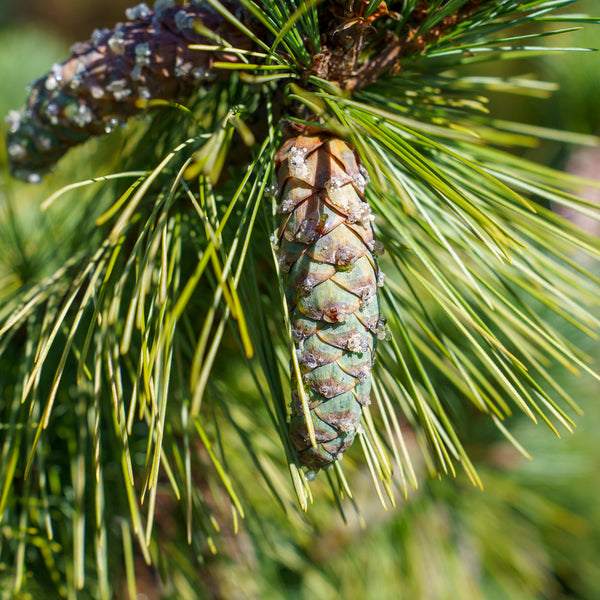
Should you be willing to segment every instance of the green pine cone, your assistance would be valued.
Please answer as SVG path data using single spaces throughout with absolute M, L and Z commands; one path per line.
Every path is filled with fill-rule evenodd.
M 285 278 L 285 288 L 295 346 L 310 413 L 305 416 L 296 380 L 292 382 L 291 438 L 302 464 L 312 470 L 323 468 L 338 460 L 354 440 L 363 407 L 370 403 L 371 372 L 380 317 L 377 293 L 378 269 L 373 253 L 376 244 L 371 223 L 373 217 L 364 196 L 367 175 L 355 151 L 341 139 L 322 134 L 292 138 L 285 143 L 276 156 L 279 191 L 279 263 Z M 307 416 L 312 420 L 317 446 L 312 447 L 306 424 Z

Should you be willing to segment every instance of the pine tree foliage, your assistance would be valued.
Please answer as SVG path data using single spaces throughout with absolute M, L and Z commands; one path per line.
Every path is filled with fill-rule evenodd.
M 495 61 L 520 60 L 585 49 L 544 45 L 544 39 L 596 20 L 564 11 L 574 0 L 477 0 L 313 2 L 208 0 L 203 5 L 160 3 L 170 24 L 181 9 L 189 17 L 181 47 L 209 73 L 197 88 L 188 81 L 167 89 L 176 71 L 165 77 L 146 54 L 147 14 L 136 12 L 111 46 L 115 31 L 100 33 L 105 69 L 89 75 L 95 81 L 106 74 L 130 34 L 133 56 L 142 56 L 151 97 L 133 103 L 128 84 L 142 74 L 131 64 L 119 71 L 120 84 L 95 95 L 86 87 L 87 62 L 75 86 L 60 87 L 56 67 L 37 84 L 24 112 L 11 115 L 8 151 L 15 172 L 29 176 L 51 166 L 68 148 L 142 109 L 156 108 L 149 123 L 131 123 L 111 172 L 61 188 L 41 205 L 53 218 L 41 221 L 35 252 L 10 213 L 0 223 L 0 388 L 3 399 L 0 435 L 0 554 L 13 591 L 26 597 L 75 597 L 79 589 L 96 598 L 136 597 L 135 575 L 145 561 L 162 576 L 165 597 L 196 598 L 198 585 L 211 586 L 210 557 L 218 548 L 234 556 L 238 542 L 218 533 L 248 516 L 255 541 L 274 527 L 253 524 L 257 478 L 293 525 L 300 527 L 314 493 L 326 491 L 348 521 L 367 469 L 376 495 L 384 506 L 392 505 L 432 474 L 446 473 L 482 483 L 467 451 L 469 421 L 492 426 L 526 456 L 508 420 L 518 413 L 555 431 L 573 430 L 579 409 L 561 373 L 596 375 L 575 335 L 596 336 L 600 281 L 596 275 L 600 243 L 553 212 L 559 205 L 598 220 L 596 205 L 577 196 L 588 182 L 529 160 L 524 152 L 544 140 L 597 146 L 597 138 L 499 119 L 488 108 L 490 95 L 545 97 L 554 85 L 534 78 L 493 76 Z M 278 228 L 276 156 L 286 139 L 313 129 L 354 149 L 371 180 L 364 190 L 375 219 L 372 226 L 386 253 L 377 260 L 386 277 L 378 299 L 390 333 L 377 346 L 370 407 L 363 404 L 356 446 L 310 483 L 289 434 L 290 401 L 297 385 L 288 373 L 294 342 L 273 234 Z M 199 573 L 182 567 L 187 551 L 204 563 Z M 198 17 L 200 11 L 221 24 L 216 36 Z M 543 590 L 544 557 L 532 576 Z M 435 503 L 415 509 L 438 518 Z M 417 517 L 410 534 L 422 540 Z

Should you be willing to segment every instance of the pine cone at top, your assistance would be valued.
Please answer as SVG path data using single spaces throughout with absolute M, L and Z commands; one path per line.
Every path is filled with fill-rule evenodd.
M 215 61 L 238 62 L 238 56 L 224 51 L 201 51 L 188 48 L 193 44 L 209 44 L 214 46 L 216 42 L 198 33 L 195 28 L 198 23 L 237 48 L 248 49 L 251 41 L 209 7 L 192 3 L 186 6 L 176 5 L 173 0 L 158 0 L 153 11 L 144 3 L 126 10 L 126 22 L 117 24 L 113 29 L 95 30 L 90 40 L 73 45 L 71 57 L 61 64 L 55 64 L 49 74 L 34 83 L 25 108 L 8 115 L 9 128 L 7 147 L 10 169 L 13 176 L 36 183 L 69 149 L 93 136 L 108 133 L 131 116 L 140 112 L 147 101 L 154 99 L 181 101 L 189 97 L 198 87 L 229 76 L 227 71 L 212 68 Z
M 341 139 L 323 134 L 293 138 L 287 141 L 276 155 L 280 221 L 278 236 L 280 268 L 283 274 L 295 348 L 302 376 L 302 384 L 311 414 L 305 414 L 292 367 L 292 402 L 291 435 L 300 463 L 315 471 L 339 460 L 355 438 L 364 406 L 370 403 L 371 373 L 377 336 L 382 328 L 377 290 L 379 271 L 373 254 L 376 249 L 370 208 L 364 198 L 367 175 L 354 149 Z M 313 424 L 317 446 L 312 447 L 307 426 L 308 417 Z

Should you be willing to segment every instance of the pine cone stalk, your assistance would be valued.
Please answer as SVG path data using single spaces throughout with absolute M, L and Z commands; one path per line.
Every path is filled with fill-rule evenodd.
M 376 247 L 372 225 L 373 216 L 364 195 L 368 177 L 355 150 L 342 139 L 323 134 L 291 138 L 276 154 L 280 223 L 278 235 L 280 267 L 283 275 L 294 343 L 302 379 L 300 389 L 292 368 L 292 402 L 291 437 L 301 464 L 314 471 L 326 467 L 339 460 L 352 443 L 358 430 L 363 407 L 370 403 L 371 373 L 377 336 L 382 327 L 377 293 L 378 269 L 374 254 Z M 312 445 L 306 419 L 312 423 L 317 446 Z M 302 404 L 301 389 L 308 402 Z M 308 406 L 310 414 L 304 415 L 304 405 Z

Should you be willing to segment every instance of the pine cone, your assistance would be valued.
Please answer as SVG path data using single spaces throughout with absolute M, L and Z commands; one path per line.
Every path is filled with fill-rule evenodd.
M 155 99 L 182 101 L 189 97 L 198 87 L 229 76 L 228 71 L 212 68 L 215 61 L 238 62 L 238 56 L 224 51 L 200 51 L 189 48 L 194 44 L 218 45 L 215 41 L 196 32 L 198 24 L 235 47 L 245 49 L 251 46 L 251 41 L 232 25 L 205 5 L 178 6 L 171 0 L 159 0 L 152 11 L 143 3 L 126 11 L 127 22 L 117 24 L 113 29 L 95 30 L 91 40 L 76 44 L 72 49 L 72 56 L 62 64 L 56 64 L 48 74 L 34 83 L 25 108 L 10 113 L 7 146 L 11 172 L 16 177 L 35 183 L 72 147 L 94 136 L 107 133 L 133 115 L 140 112 L 147 101 Z
M 380 310 L 377 295 L 378 268 L 373 253 L 375 246 L 371 210 L 364 198 L 367 175 L 355 151 L 341 139 L 324 135 L 298 136 L 287 141 L 275 156 L 279 188 L 279 263 L 285 278 L 285 287 L 295 347 L 311 414 L 305 416 L 296 380 L 292 382 L 291 438 L 302 464 L 313 470 L 325 467 L 338 460 L 354 440 L 363 407 L 370 403 L 371 373 L 377 334 L 380 324 Z M 306 421 L 311 416 L 318 447 L 311 446 Z

